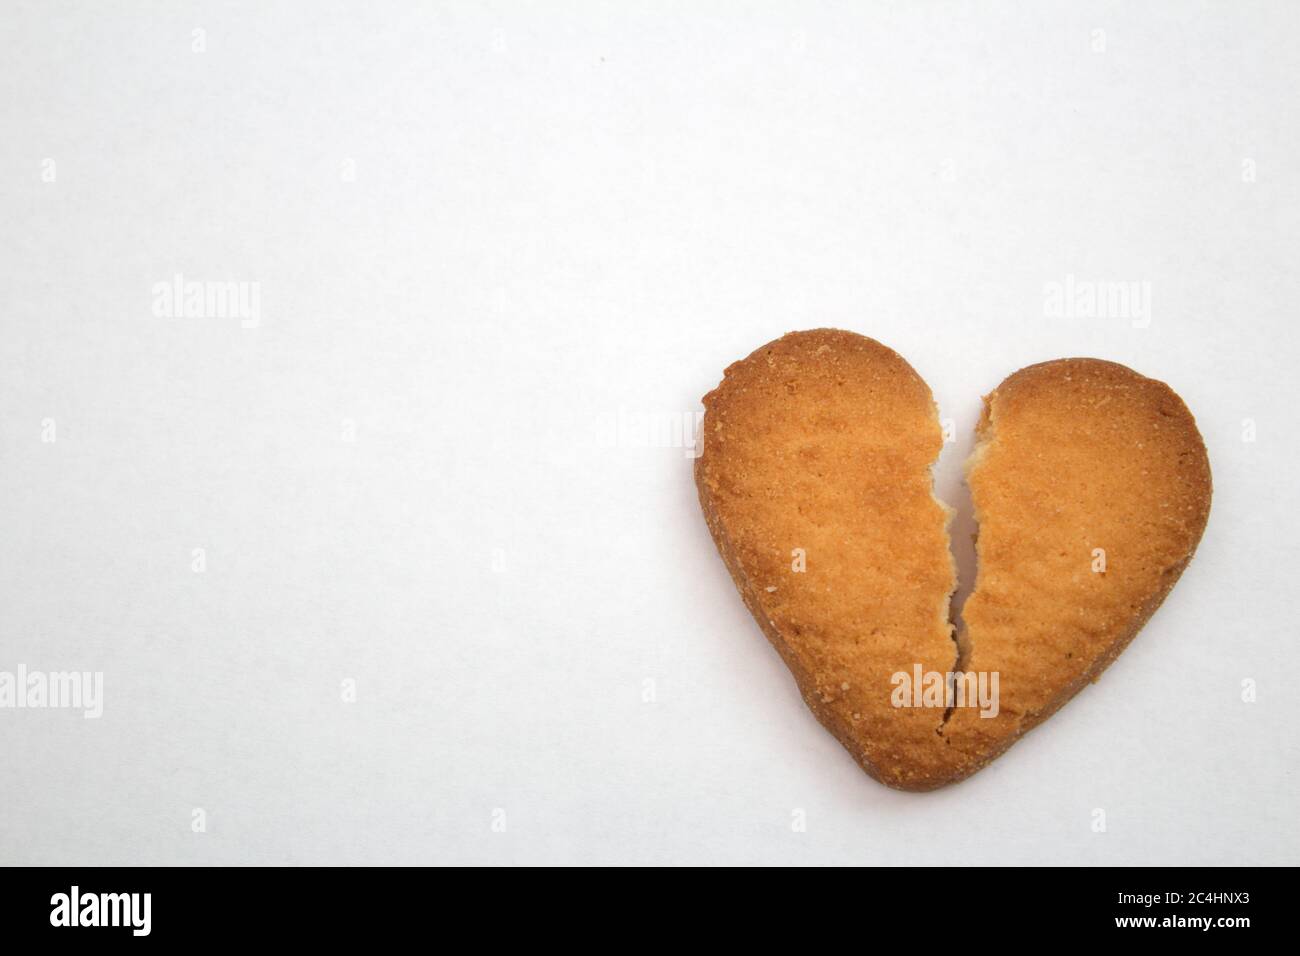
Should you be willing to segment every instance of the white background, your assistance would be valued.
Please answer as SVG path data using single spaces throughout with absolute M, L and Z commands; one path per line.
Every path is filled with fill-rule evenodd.
M 1295 670 L 1297 264 L 1300 260 L 1300 6 L 1290 3 L 996 4 L 252 3 L 238 4 L 5 4 L 0 24 L 0 667 L 104 672 L 104 717 L 62 710 L 0 710 L 0 860 L 9 863 L 1299 863 Z M 959 434 L 940 462 L 940 493 L 955 503 L 981 395 L 1023 364 L 1074 354 L 1114 359 L 1172 384 L 1196 414 L 1215 470 L 1214 510 L 1199 553 L 1166 605 L 1104 679 L 976 778 L 932 795 L 897 794 L 868 779 L 811 716 L 735 593 L 698 514 L 688 450 L 636 433 L 636 422 L 690 418 L 727 364 L 787 330 L 820 326 L 851 328 L 897 348 L 928 381 Z M 173 277 L 260 282 L 262 323 L 155 317 L 151 289 Z M 1046 316 L 1045 286 L 1066 280 L 1150 282 L 1152 322 Z

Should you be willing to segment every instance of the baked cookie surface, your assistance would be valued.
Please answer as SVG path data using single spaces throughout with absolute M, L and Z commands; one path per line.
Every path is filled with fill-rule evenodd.
M 791 333 L 732 365 L 704 400 L 703 445 L 694 473 L 705 519 L 743 600 L 794 676 L 807 705 L 870 775 L 893 787 L 925 791 L 963 778 L 976 771 L 1062 704 L 1115 658 L 1163 599 L 1190 558 L 1209 514 L 1209 463 L 1191 415 L 1170 388 L 1113 363 L 1081 358 L 1049 362 L 1014 373 L 986 398 L 979 443 L 967 467 L 979 527 L 977 584 L 964 610 L 964 632 L 957 636 L 948 611 L 957 578 L 946 532 L 950 511 L 932 495 L 932 468 L 944 439 L 930 388 L 900 356 L 876 341 L 838 329 Z M 929 706 L 899 705 L 900 675 L 967 673 L 998 674 L 996 714 L 943 700 Z

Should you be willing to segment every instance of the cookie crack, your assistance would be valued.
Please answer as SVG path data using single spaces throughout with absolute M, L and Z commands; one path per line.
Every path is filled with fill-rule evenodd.
M 954 603 L 953 596 L 963 591 L 959 565 L 954 554 L 952 536 L 948 534 L 948 550 L 954 566 L 955 585 L 948 598 L 948 614 L 955 651 L 953 665 L 947 678 L 949 702 L 936 732 L 942 737 L 956 709 L 954 687 L 957 676 L 965 673 L 971 659 L 973 646 L 963 615 L 966 603 L 979 586 L 981 517 L 969 484 L 969 477 L 973 468 L 980 462 L 995 438 L 990 397 L 985 395 L 980 419 L 976 426 L 976 443 L 963 466 L 964 504 L 968 503 L 973 527 L 972 532 L 974 559 L 969 589 Z M 951 520 L 963 512 L 940 501 L 949 514 Z

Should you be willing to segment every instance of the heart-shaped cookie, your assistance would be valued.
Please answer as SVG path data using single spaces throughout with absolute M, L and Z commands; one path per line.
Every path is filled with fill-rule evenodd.
M 1193 554 L 1208 517 L 1212 480 L 1204 444 L 1187 407 L 1169 387 L 1112 362 L 1067 358 L 1021 369 L 985 397 L 976 450 L 965 466 L 978 524 L 976 581 L 958 634 L 948 615 L 957 575 L 948 540 L 949 509 L 932 495 L 932 468 L 944 441 L 929 387 L 899 355 L 872 339 L 836 329 L 791 333 L 726 368 L 722 383 L 704 398 L 703 447 L 694 469 L 701 505 L 713 538 L 748 608 L 793 673 L 807 705 L 871 776 L 897 789 L 928 790 L 963 779 L 981 768 L 1060 707 L 1115 659 L 1164 599 Z

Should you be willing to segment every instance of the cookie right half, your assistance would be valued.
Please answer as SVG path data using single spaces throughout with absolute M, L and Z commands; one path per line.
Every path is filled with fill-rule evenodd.
M 989 720 L 968 709 L 954 710 L 943 731 L 947 743 L 978 767 L 1048 717 L 1116 659 L 1167 596 L 1194 553 L 1208 519 L 1213 485 L 1205 446 L 1188 407 L 1169 386 L 1109 361 L 1076 357 L 1043 363 L 1015 372 L 985 398 L 977 446 L 966 467 L 978 525 L 976 585 L 963 610 L 959 670 L 999 673 L 1000 699 L 998 715 Z

